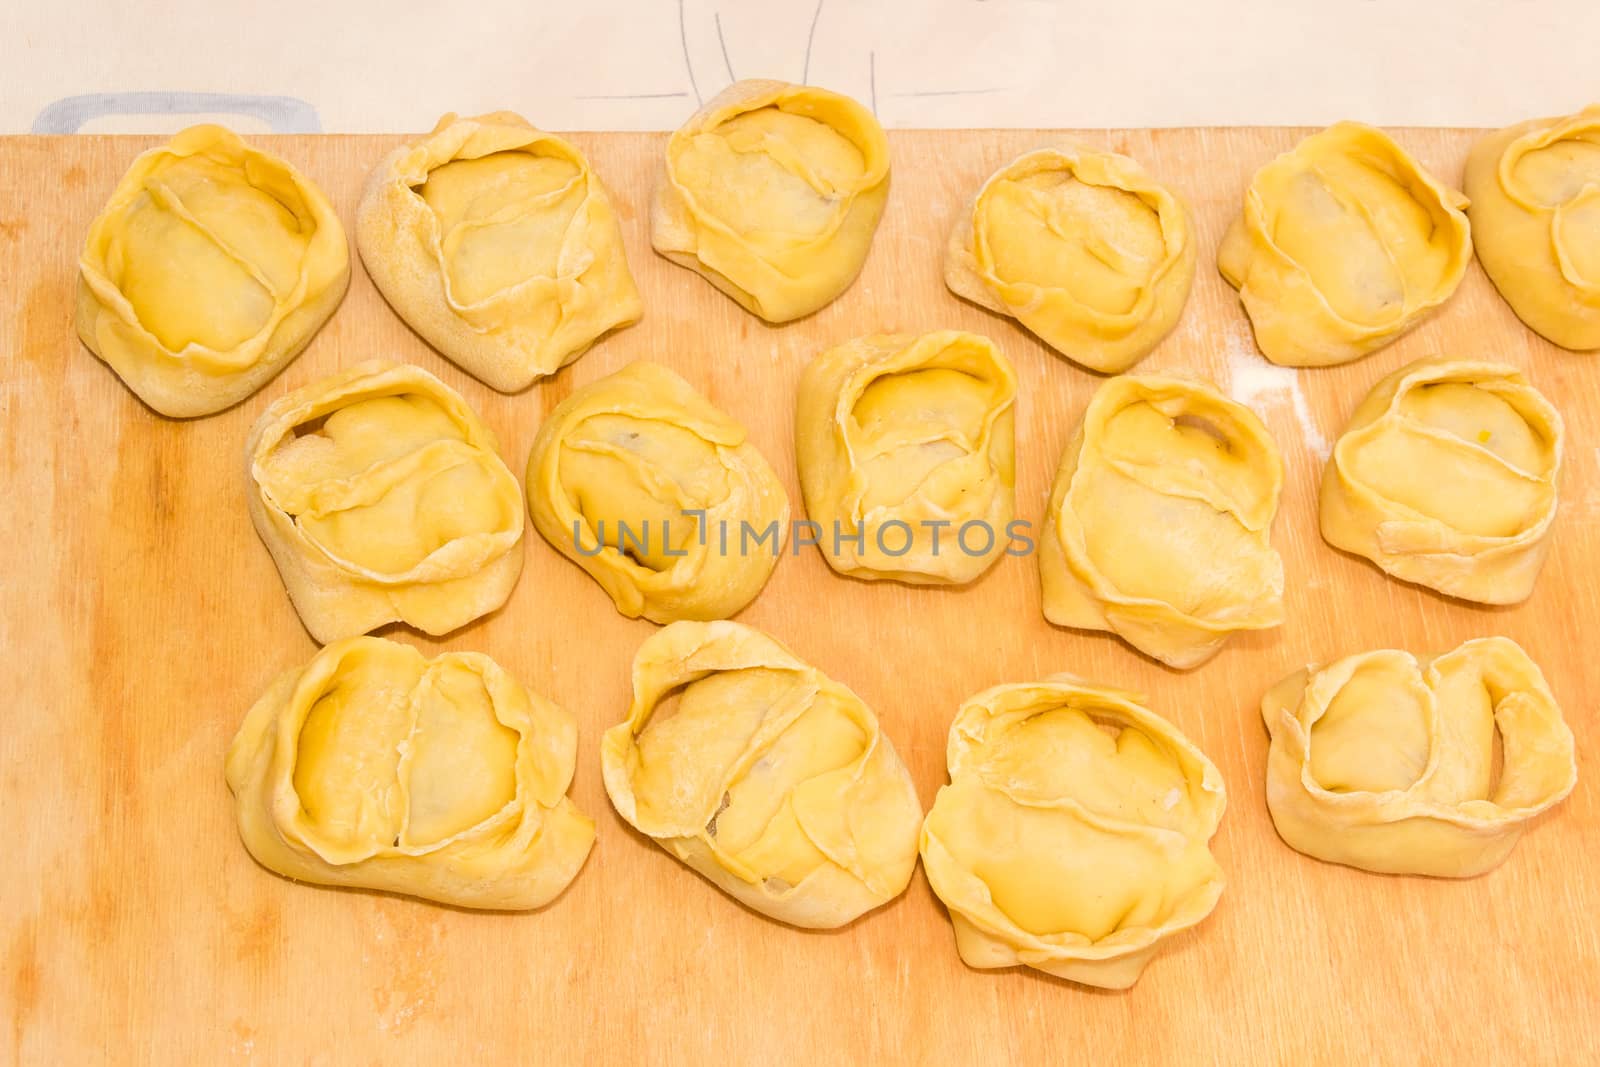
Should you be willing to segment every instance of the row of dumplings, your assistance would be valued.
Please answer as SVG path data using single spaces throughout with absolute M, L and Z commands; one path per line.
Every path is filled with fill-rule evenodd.
M 1218 651 L 1229 634 L 1282 624 L 1283 563 L 1270 541 L 1284 465 L 1258 416 L 1205 382 L 1172 376 L 1122 374 L 1099 386 L 1067 443 L 1040 529 L 1015 517 L 1015 376 L 1007 359 L 990 340 L 957 330 L 853 339 L 822 353 L 804 370 L 796 410 L 796 454 L 811 536 L 790 522 L 789 497 L 774 470 L 743 429 L 686 381 L 663 366 L 637 361 L 565 398 L 540 425 L 525 468 L 527 511 L 540 534 L 605 588 L 619 611 L 660 623 L 730 618 L 758 596 L 793 536 L 815 545 L 838 573 L 921 584 L 965 584 L 1006 556 L 1036 547 L 1045 614 L 1052 624 L 1089 631 L 1110 631 L 1170 667 L 1193 668 Z M 522 570 L 524 505 L 516 478 L 500 458 L 493 434 L 462 397 L 417 366 L 368 362 L 291 392 L 267 407 L 246 444 L 251 518 L 276 562 L 297 612 L 320 643 L 355 636 L 393 622 L 445 634 L 504 605 Z M 1514 367 L 1463 360 L 1422 359 L 1381 380 L 1357 409 L 1324 468 L 1320 528 L 1329 544 L 1363 556 L 1397 577 L 1483 604 L 1511 604 L 1529 597 L 1548 548 L 1557 511 L 1563 432 L 1560 416 Z
M 1257 172 L 1218 253 L 1219 270 L 1239 291 L 1261 351 L 1273 362 L 1306 367 L 1351 361 L 1398 337 L 1454 293 L 1475 246 L 1487 272 L 1516 312 L 1535 330 L 1568 349 L 1600 349 L 1600 104 L 1564 119 L 1534 120 L 1482 138 L 1465 168 L 1471 202 L 1439 181 L 1380 130 L 1345 122 L 1313 135 Z M 197 126 L 137 158 L 92 226 L 80 261 L 77 332 L 152 408 L 174 417 L 210 414 L 253 394 L 303 348 L 340 303 L 351 274 L 345 234 L 324 193 L 289 164 L 217 126 Z M 576 147 L 504 111 L 465 120 L 448 114 L 426 139 L 393 150 L 371 172 L 357 214 L 356 241 L 371 279 L 400 316 L 434 347 L 493 388 L 515 392 L 577 357 L 606 332 L 638 321 L 643 310 L 606 188 Z M 847 289 L 861 268 L 888 197 L 888 140 L 871 114 L 847 96 L 769 80 L 733 84 L 669 138 L 651 208 L 652 245 L 772 323 L 814 313 Z M 1180 197 L 1127 156 L 1069 145 L 1029 151 L 988 178 L 951 231 L 945 266 L 949 289 L 982 307 L 1013 317 L 1060 353 L 1099 372 L 1123 372 L 1149 352 L 1179 321 L 1198 258 L 1189 212 Z
M 732 621 L 674 623 L 647 637 L 634 658 L 628 714 L 604 733 L 599 756 L 607 795 L 625 821 L 744 906 L 800 928 L 839 928 L 902 894 L 920 857 L 932 889 L 947 907 L 961 959 L 977 969 L 1023 965 L 1106 989 L 1131 986 L 1165 939 L 1202 922 L 1218 902 L 1225 878 L 1209 847 L 1226 807 L 1223 781 L 1214 763 L 1137 695 L 1066 676 L 995 686 L 962 702 L 948 731 L 948 781 L 925 814 L 907 770 L 872 710 L 854 693 L 763 633 Z M 447 652 L 430 661 L 412 647 L 372 636 L 337 641 L 277 680 L 250 710 L 228 753 L 226 771 L 244 844 L 261 864 L 299 881 L 386 890 L 473 908 L 523 910 L 550 904 L 577 875 L 594 843 L 595 824 L 567 798 L 578 748 L 574 719 L 479 653 Z M 1462 877 L 1487 871 L 1508 856 L 1530 820 L 1565 797 L 1576 779 L 1572 736 L 1539 670 L 1515 642 L 1488 637 L 1432 658 L 1379 650 L 1297 672 L 1270 689 L 1261 706 L 1271 736 L 1266 773 L 1268 809 L 1284 841 L 1310 856 L 1375 871 Z

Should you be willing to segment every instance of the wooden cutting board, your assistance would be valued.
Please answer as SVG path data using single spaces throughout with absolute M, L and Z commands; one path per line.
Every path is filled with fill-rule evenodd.
M 7 501 L 0 518 L 0 686 L 11 702 L 0 735 L 0 808 L 8 828 L 0 896 L 0 1050 L 17 1062 L 319 1062 L 729 1063 L 1272 1062 L 1574 1062 L 1597 1054 L 1600 768 L 1600 655 L 1587 646 L 1600 609 L 1600 360 L 1556 350 L 1521 327 L 1476 265 L 1444 311 L 1400 342 L 1350 366 L 1296 373 L 1274 369 L 1255 354 L 1247 321 L 1212 259 L 1251 172 L 1308 130 L 1190 129 L 1083 135 L 1135 157 L 1187 195 L 1197 213 L 1202 266 L 1180 328 L 1139 369 L 1198 369 L 1261 412 L 1284 452 L 1288 475 L 1274 538 L 1287 564 L 1286 625 L 1238 639 L 1196 672 L 1172 673 L 1110 638 L 1056 630 L 1043 622 L 1034 560 L 1009 558 L 972 588 L 936 591 L 838 578 L 812 549 L 782 561 L 765 593 L 742 614 L 863 695 L 910 766 L 925 805 L 943 781 L 945 732 L 959 700 L 988 685 L 1066 670 L 1144 692 L 1222 767 L 1230 806 L 1214 847 L 1230 883 L 1213 917 L 1166 948 L 1130 993 L 1100 993 L 1024 971 L 977 973 L 959 962 L 947 920 L 920 872 L 903 898 L 838 933 L 801 933 L 745 911 L 621 823 L 601 788 L 597 740 L 626 709 L 628 663 L 652 624 L 619 617 L 599 587 L 529 530 L 525 571 L 507 608 L 439 642 L 393 632 L 424 647 L 483 650 L 578 716 L 582 741 L 573 797 L 598 823 L 598 845 L 570 891 L 538 915 L 477 914 L 389 896 L 295 885 L 256 866 L 238 841 L 223 775 L 223 753 L 245 710 L 273 677 L 314 652 L 246 515 L 240 453 L 248 426 L 282 392 L 371 356 L 416 362 L 457 388 L 486 416 L 519 477 L 540 418 L 573 389 L 642 357 L 673 366 L 748 427 L 799 503 L 791 441 L 794 388 L 803 365 L 826 344 L 867 332 L 959 327 L 991 335 L 1020 371 L 1018 513 L 1038 522 L 1060 451 L 1098 379 L 1054 355 L 1018 327 L 953 298 L 940 281 L 945 236 L 958 208 L 992 168 L 1058 133 L 969 131 L 893 133 L 894 192 L 862 277 L 840 301 L 803 322 L 773 329 L 648 248 L 647 200 L 663 135 L 575 135 L 614 194 L 647 315 L 541 386 L 508 398 L 473 381 L 407 331 L 357 266 L 347 301 L 306 352 L 260 394 L 218 416 L 180 423 L 152 414 L 77 342 L 69 322 L 77 253 L 90 220 L 146 137 L 0 139 L 0 453 Z M 1514 637 L 1541 662 L 1578 738 L 1581 781 L 1569 800 L 1534 828 L 1503 868 L 1468 883 L 1378 876 L 1314 862 L 1280 843 L 1264 809 L 1262 691 L 1297 666 L 1376 646 L 1439 650 L 1487 633 Z M 1432 353 L 1501 359 L 1523 367 L 1567 416 L 1567 467 L 1554 550 L 1532 601 L 1510 610 L 1475 609 L 1396 582 L 1319 539 L 1314 499 L 1323 453 L 1367 388 L 1401 363 Z M 348 225 L 365 171 L 397 142 L 390 136 L 262 138 L 325 187 Z M 1409 130 L 1398 140 L 1454 185 L 1473 132 Z

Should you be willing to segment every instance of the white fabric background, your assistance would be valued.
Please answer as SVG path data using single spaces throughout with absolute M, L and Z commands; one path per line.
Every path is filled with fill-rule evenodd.
M 532 0 L 280 0 L 261 4 L 206 0 L 6 0 L 0 7 L 0 132 L 55 129 L 166 131 L 188 123 L 201 106 L 249 131 L 281 122 L 339 132 L 421 130 L 443 113 L 509 108 L 550 129 L 669 129 L 736 75 L 805 79 L 873 102 L 888 127 L 1323 124 L 1345 116 L 1388 125 L 1499 125 L 1536 114 L 1568 113 L 1600 96 L 1600 0 L 1158 0 L 1144 3 L 1073 0 Z M 50 104 L 82 94 L 113 94 L 111 98 L 62 106 Z M 238 94 L 242 103 L 174 95 L 182 93 Z M 289 98 L 288 103 L 249 104 L 261 96 Z

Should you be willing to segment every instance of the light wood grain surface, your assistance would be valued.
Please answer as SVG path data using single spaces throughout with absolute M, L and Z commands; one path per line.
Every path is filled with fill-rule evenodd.
M 863 276 L 836 304 L 800 323 L 771 329 L 647 246 L 647 201 L 660 135 L 576 135 L 614 194 L 647 313 L 542 386 L 508 398 L 477 384 L 407 331 L 357 267 L 347 301 L 306 352 L 259 395 L 218 416 L 180 423 L 153 415 L 77 342 L 69 323 L 76 257 L 88 223 L 145 137 L 0 140 L 0 448 L 6 503 L 0 514 L 0 685 L 10 704 L 0 735 L 0 808 L 7 830 L 0 898 L 0 1062 L 503 1062 L 544 1063 L 1580 1062 L 1600 1055 L 1592 1019 L 1600 994 L 1596 685 L 1600 658 L 1587 644 L 1600 608 L 1600 360 L 1555 350 L 1521 327 L 1476 266 L 1443 312 L 1399 343 L 1353 365 L 1296 374 L 1273 370 L 1254 352 L 1245 316 L 1211 263 L 1250 172 L 1306 131 L 1272 129 L 1085 134 L 1135 156 L 1192 200 L 1202 244 L 1200 273 L 1180 328 L 1141 368 L 1201 370 L 1261 412 L 1286 455 L 1287 481 L 1274 538 L 1286 561 L 1286 625 L 1238 639 L 1196 672 L 1172 673 L 1112 639 L 1057 630 L 1042 621 L 1034 560 L 1009 558 L 974 586 L 952 591 L 837 578 L 812 549 L 783 559 L 765 593 L 742 615 L 856 690 L 877 710 L 928 804 L 944 778 L 944 735 L 958 701 L 985 686 L 1066 670 L 1144 692 L 1222 767 L 1230 805 L 1214 847 L 1230 883 L 1213 918 L 1169 946 L 1130 993 L 1099 993 L 1023 971 L 979 973 L 960 964 L 946 919 L 920 872 L 903 898 L 838 933 L 800 933 L 747 912 L 624 826 L 604 798 L 597 739 L 626 710 L 628 662 L 652 625 L 619 617 L 600 588 L 529 530 L 524 575 L 505 609 L 439 642 L 391 631 L 426 648 L 481 649 L 576 714 L 582 732 L 574 798 L 599 824 L 595 851 L 569 892 L 537 915 L 476 914 L 388 896 L 295 885 L 256 866 L 238 841 L 222 773 L 224 751 L 246 708 L 276 674 L 314 652 L 246 515 L 240 455 L 247 427 L 276 395 L 374 355 L 418 363 L 459 389 L 487 418 L 519 476 L 540 418 L 573 389 L 640 357 L 675 367 L 748 427 L 799 503 L 791 445 L 793 389 L 806 361 L 828 343 L 871 331 L 962 327 L 994 337 L 1020 371 L 1018 511 L 1037 522 L 1061 448 L 1098 379 L 1055 356 L 1019 328 L 951 297 L 939 278 L 945 234 L 961 202 L 998 163 L 1056 135 L 1025 131 L 892 134 L 895 188 Z M 1375 876 L 1305 859 L 1278 841 L 1263 806 L 1261 692 L 1296 666 L 1373 646 L 1436 650 L 1485 633 L 1514 637 L 1542 664 L 1577 736 L 1581 779 L 1570 799 L 1532 829 L 1504 867 L 1469 883 Z M 1510 610 L 1475 609 L 1396 582 L 1321 542 L 1314 517 L 1320 454 L 1370 385 L 1403 362 L 1434 352 L 1502 359 L 1525 368 L 1567 416 L 1567 467 L 1554 550 L 1532 601 Z M 264 139 L 322 184 L 349 223 L 364 172 L 396 142 L 385 136 Z M 1408 131 L 1399 141 L 1456 184 L 1470 131 Z

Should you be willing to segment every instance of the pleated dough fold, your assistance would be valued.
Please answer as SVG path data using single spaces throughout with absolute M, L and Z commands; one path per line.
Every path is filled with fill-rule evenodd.
M 1324 468 L 1320 502 L 1321 532 L 1330 545 L 1368 558 L 1389 574 L 1467 600 L 1491 604 L 1514 604 L 1528 598 L 1548 552 L 1550 531 L 1555 520 L 1564 434 L 1562 419 L 1553 407 L 1513 366 L 1483 361 L 1434 358 L 1408 364 L 1378 383 L 1356 410 Z
M 503 605 L 521 573 L 524 518 L 519 485 L 498 454 L 495 436 L 459 395 L 430 374 L 414 366 L 370 360 L 281 397 L 265 410 L 252 430 L 246 447 L 247 501 L 254 526 L 271 553 L 297 611 L 312 636 L 324 643 L 399 621 L 433 634 L 445 634 Z
M 1182 378 L 1127 375 L 1107 380 L 1096 392 L 1062 457 L 1041 532 L 1039 560 L 1045 616 L 1057 626 L 1114 632 L 1142 652 L 1176 668 L 1194 667 L 1214 655 L 1232 632 L 1276 627 L 1282 623 L 1283 566 L 1269 539 L 1283 480 L 1282 460 L 1260 418 L 1205 383 Z
M 1560 119 L 1535 119 L 1483 136 L 1474 146 L 1467 160 L 1464 183 L 1471 205 L 1472 234 L 1478 258 L 1503 297 L 1525 324 L 1554 343 L 1573 350 L 1600 350 L 1600 104 L 1594 104 L 1576 114 Z
M 633 699 L 627 719 L 606 731 L 601 750 L 605 788 L 622 818 L 733 898 L 760 913 L 806 929 L 840 927 L 903 893 L 915 867 L 921 808 L 908 772 L 870 709 L 856 695 L 760 632 L 733 622 L 675 622 L 645 640 L 633 663 Z
M 738 423 L 720 411 L 676 373 L 655 363 L 637 362 L 581 388 L 556 407 L 541 426 L 529 456 L 526 484 L 529 510 L 539 534 L 601 584 L 622 614 L 664 623 L 682 619 L 719 619 L 735 614 L 757 596 L 775 567 L 787 533 L 790 505 L 781 481 Z
M 788 322 L 816 311 L 844 293 L 860 271 L 885 204 L 889 186 L 889 147 L 885 134 L 871 113 L 851 98 L 822 89 L 768 80 L 747 80 L 734 83 L 703 106 L 668 142 L 652 205 L 652 244 L 662 256 L 697 272 L 752 313 L 771 323 Z
M 80 260 L 74 325 L 80 337 L 147 405 L 170 417 L 191 417 L 220 411 L 253 394 L 301 352 L 342 301 L 351 274 L 346 237 L 332 206 L 317 186 L 281 158 L 251 146 L 225 127 L 201 124 L 180 132 L 167 144 L 138 156 L 90 228 Z
M 639 321 L 643 305 L 629 269 L 618 220 L 606 190 L 584 155 L 566 140 L 537 129 L 515 113 L 500 112 L 469 118 L 446 114 L 427 138 L 395 149 L 370 174 L 358 212 L 356 238 L 367 272 L 398 315 L 444 355 L 498 391 L 515 392 L 582 355 L 601 334 Z
M 301 668 L 284 673 L 249 711 L 227 754 L 226 779 L 234 797 L 241 839 L 259 863 L 283 875 L 304 882 L 382 890 L 470 908 L 525 911 L 549 903 L 573 880 L 592 846 L 595 826 L 567 797 L 576 759 L 576 728 L 570 714 L 528 691 L 486 655 L 453 651 L 428 660 L 412 647 L 370 636 L 330 643 Z
M 1062 675 L 1041 682 L 999 685 L 963 702 L 950 728 L 947 755 L 950 783 L 941 789 L 922 829 L 921 855 L 931 887 L 949 910 L 960 956 L 972 968 L 1025 966 L 1088 985 L 1117 989 L 1132 986 L 1163 940 L 1202 921 L 1214 908 L 1226 881 L 1207 845 L 1219 826 L 1226 800 L 1221 774 L 1199 749 L 1134 695 Z
M 1343 121 L 1309 137 L 1256 172 L 1245 195 L 1242 215 L 1228 229 L 1218 253 L 1218 269 L 1237 290 L 1253 325 L 1257 346 L 1268 360 L 1286 366 L 1324 366 L 1351 361 L 1384 346 L 1412 328 L 1454 293 L 1473 254 L 1464 196 L 1442 184 L 1380 129 Z
M 1306 855 L 1375 872 L 1460 877 L 1480 875 L 1505 860 L 1531 820 L 1567 796 L 1576 781 L 1574 739 L 1539 669 L 1520 646 L 1505 637 L 1470 640 L 1447 654 L 1419 659 L 1404 651 L 1375 650 L 1299 671 L 1274 686 L 1262 700 L 1262 714 L 1271 735 L 1266 782 L 1268 808 L 1283 841 Z
M 808 517 L 822 528 L 817 541 L 831 568 L 860 578 L 890 578 L 918 584 L 958 584 L 973 581 L 1005 552 L 1015 501 L 1014 405 L 1017 383 L 1011 364 L 988 338 L 946 329 L 922 335 L 878 335 L 854 339 L 821 353 L 804 371 L 797 395 L 796 454 Z
M 1122 372 L 1148 354 L 1175 326 L 1183 310 L 1195 272 L 1197 254 L 1188 207 L 1128 156 L 1071 143 L 1027 152 L 992 174 L 958 218 L 947 243 L 944 273 L 947 286 L 959 296 L 1018 321 L 1065 357 L 1101 373 Z

